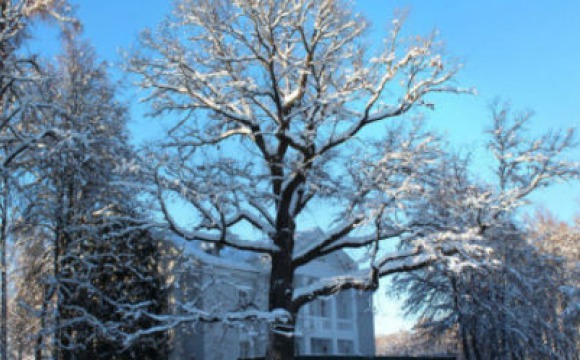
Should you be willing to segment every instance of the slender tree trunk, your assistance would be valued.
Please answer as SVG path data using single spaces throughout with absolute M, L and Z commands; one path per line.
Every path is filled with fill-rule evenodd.
M 469 342 L 464 326 L 460 323 L 460 334 L 462 343 L 463 351 L 463 355 L 464 359 L 468 360 L 472 359 Z
M 63 173 L 65 174 L 63 178 L 57 180 L 60 202 L 58 211 L 55 237 L 56 241 L 54 262 L 55 276 L 57 289 L 56 298 L 55 335 L 55 346 L 53 360 L 67 360 L 73 358 L 74 350 L 67 349 L 72 345 L 72 336 L 73 330 L 69 325 L 65 328 L 61 328 L 62 320 L 71 317 L 63 305 L 67 304 L 71 301 L 70 288 L 62 288 L 61 279 L 71 276 L 68 262 L 66 258 L 71 243 L 70 239 L 69 228 L 73 222 L 75 203 L 75 174 L 73 169 L 69 162 L 69 157 L 65 154 L 62 162 L 65 166 Z
M 7 360 L 7 276 L 6 265 L 6 238 L 4 235 L 5 220 L 2 218 L 2 231 L 3 233 L 1 254 L 2 280 L 1 288 L 2 294 L 2 300 L 1 311 L 2 315 L 1 328 L 1 353 L 0 355 L 2 360 Z
M 52 350 L 53 360 L 59 360 L 60 346 L 59 347 L 60 335 L 60 313 L 61 293 L 58 282 L 60 273 L 59 266 L 59 258 L 60 248 L 59 239 L 58 235 L 55 239 L 53 264 L 54 278 L 54 284 L 56 297 L 55 304 L 53 324 L 54 328 L 53 335 Z
M 6 270 L 5 272 L 6 258 L 5 254 L 6 246 L 6 232 L 7 208 L 2 209 L 2 224 L 0 244 L 2 273 L 1 278 L 2 283 L 1 285 L 2 297 L 1 301 L 2 305 L 2 322 L 0 326 L 0 356 L 1 360 L 7 360 L 7 356 L 6 315 L 7 314 L 6 307 Z M 8 44 L 4 43 L 0 43 L 0 86 L 4 86 L 5 80 L 3 76 L 4 66 L 4 62 L 7 58 Z M 7 20 L 5 17 L 6 11 L 8 6 L 6 1 L 0 1 L 0 28 L 0 32 L 4 32 L 7 26 Z M 0 116 L 4 116 L 4 98 L 0 98 Z M 3 174 L 4 185 L 3 196 L 7 194 L 6 187 L 6 174 Z M 6 197 L 4 197 L 3 202 L 4 202 L 3 206 L 6 205 Z
M 77 197 L 75 178 L 75 172 L 70 164 L 66 169 L 66 188 L 64 220 L 61 236 L 61 256 L 64 257 L 71 251 L 71 235 L 68 228 L 74 223 L 74 214 L 76 195 Z M 65 327 L 67 328 L 62 329 L 60 335 L 61 339 L 60 342 L 62 347 L 67 350 L 61 350 L 61 360 L 68 360 L 75 359 L 74 343 L 75 345 L 74 329 L 70 326 Z M 70 293 L 71 289 L 67 288 L 67 296 L 61 299 L 61 310 L 65 319 L 69 319 L 71 315 L 65 310 L 63 305 L 70 305 L 71 301 L 75 301 Z M 70 260 L 63 260 L 61 266 L 62 275 L 66 278 L 74 276 L 74 272 L 71 268 Z M 72 346 L 73 350 L 66 349 Z
M 463 314 L 461 310 L 461 295 L 459 291 L 456 275 L 450 272 L 449 277 L 450 281 L 453 291 L 453 298 L 454 310 L 457 314 L 458 318 L 458 336 L 460 336 L 463 350 L 463 355 L 466 360 L 472 360 L 473 358 L 472 352 L 466 327 L 465 319 Z
M 60 203 L 57 212 L 54 240 L 53 259 L 54 285 L 56 293 L 54 316 L 53 347 L 53 352 L 52 356 L 53 360 L 60 360 L 61 352 L 60 350 L 62 338 L 61 323 L 61 316 L 62 292 L 60 288 L 61 268 L 61 253 L 63 249 L 64 241 L 63 242 L 64 226 L 64 212 L 65 196 L 61 183 L 64 179 L 57 179 L 58 199 Z
M 46 285 L 43 288 L 43 299 L 41 311 L 41 315 L 40 319 L 41 323 L 38 336 L 36 343 L 35 356 L 35 360 L 41 360 L 43 359 L 42 355 L 43 343 L 44 338 L 43 334 L 46 330 L 46 317 L 48 313 L 47 309 L 48 303 L 52 297 L 50 286 Z
M 0 268 L 1 266 L 0 277 L 1 284 L 0 313 L 0 360 L 7 360 L 7 306 L 7 297 L 6 290 L 7 292 L 6 265 L 6 229 L 7 225 L 6 202 L 6 191 L 5 187 L 6 183 L 4 183 L 2 198 L 2 209 L 0 231 Z
M 477 337 L 478 335 L 476 330 L 476 324 L 473 324 L 473 329 L 471 333 L 471 338 L 472 348 L 475 360 L 483 360 L 483 358 L 477 342 Z
M 7 264 L 6 259 L 8 224 L 8 215 L 9 200 L 8 196 L 9 192 L 7 175 L 4 173 L 3 181 L 2 204 L 2 216 L 0 228 L 1 235 L 1 246 L 0 250 L 1 254 L 0 264 L 1 268 L 1 290 L 2 294 L 1 301 L 1 317 L 2 317 L 0 326 L 1 336 L 0 343 L 1 341 L 1 345 L 0 355 L 2 360 L 7 360 L 7 312 Z

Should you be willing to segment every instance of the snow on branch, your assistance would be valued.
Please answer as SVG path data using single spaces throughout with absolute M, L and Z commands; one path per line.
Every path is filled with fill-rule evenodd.
M 293 256 L 293 263 L 296 268 L 302 266 L 313 260 L 337 251 L 349 248 L 359 248 L 368 246 L 378 241 L 383 241 L 389 239 L 396 238 L 407 232 L 407 230 L 401 229 L 390 231 L 382 231 L 379 235 L 375 234 L 354 237 L 349 235 L 361 224 L 366 220 L 359 218 L 344 224 L 323 238 L 312 242 L 312 244 L 301 249 Z
M 202 241 L 232 247 L 241 250 L 264 253 L 270 253 L 277 251 L 277 247 L 271 242 L 265 242 L 245 240 L 241 240 L 235 235 L 223 232 L 219 234 L 197 231 L 187 230 L 180 226 L 171 213 L 162 194 L 158 194 L 158 198 L 162 211 L 167 222 L 167 228 L 186 240 L 195 241 Z
M 248 211 L 242 209 L 231 216 L 227 217 L 220 213 L 217 218 L 213 216 L 210 210 L 204 207 L 195 198 L 187 197 L 199 212 L 203 215 L 203 219 L 197 227 L 208 231 L 191 230 L 183 228 L 173 216 L 170 208 L 163 194 L 163 190 L 168 188 L 173 191 L 177 190 L 179 194 L 183 195 L 184 193 L 180 187 L 171 186 L 175 183 L 162 179 L 158 170 L 156 173 L 156 180 L 158 184 L 157 193 L 157 198 L 161 206 L 161 210 L 167 222 L 167 228 L 187 240 L 192 240 L 203 241 L 231 247 L 241 250 L 245 250 L 254 252 L 269 253 L 277 251 L 277 247 L 271 242 L 267 241 L 260 241 L 242 240 L 237 236 L 229 231 L 231 227 L 240 222 L 245 221 L 263 231 L 271 230 L 271 225 Z M 218 232 L 211 232 L 215 230 Z
M 2 166 L 5 167 L 9 166 L 19 155 L 34 145 L 47 138 L 51 138 L 58 141 L 63 138 L 65 134 L 61 132 L 56 129 L 49 129 L 42 132 L 42 133 L 31 138 L 23 141 L 14 149 L 4 158 L 2 162 Z
M 438 255 L 422 251 L 417 251 L 412 253 L 402 255 L 388 256 L 383 258 L 375 264 L 371 265 L 370 269 L 357 270 L 345 275 L 324 278 L 306 287 L 295 289 L 293 297 L 293 306 L 297 309 L 305 304 L 314 300 L 320 297 L 332 295 L 344 290 L 351 289 L 355 289 L 367 291 L 373 291 L 377 289 L 379 284 L 378 282 L 379 278 L 398 273 L 416 270 L 426 266 L 432 263 L 438 259 Z
M 152 319 L 156 321 L 158 325 L 131 333 L 124 332 L 122 328 L 117 329 L 117 335 L 123 339 L 124 346 L 129 347 L 142 336 L 167 331 L 173 329 L 182 324 L 199 323 L 219 323 L 226 324 L 237 323 L 247 321 L 265 321 L 269 323 L 288 323 L 291 316 L 285 309 L 275 309 L 271 311 L 250 310 L 230 312 L 221 314 L 211 314 L 195 307 L 182 307 L 179 309 L 184 313 L 176 314 L 161 315 L 148 313 L 136 315 L 139 316 L 144 316 Z

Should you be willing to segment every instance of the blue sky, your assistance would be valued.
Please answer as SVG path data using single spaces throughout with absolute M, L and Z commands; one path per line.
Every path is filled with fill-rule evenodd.
M 436 97 L 436 111 L 427 114 L 428 123 L 448 136 L 451 146 L 462 151 L 472 151 L 477 157 L 484 149 L 483 131 L 489 124 L 488 104 L 497 97 L 510 101 L 515 109 L 532 109 L 535 113 L 533 132 L 539 132 L 554 128 L 578 127 L 580 121 L 580 2 L 575 0 L 545 1 L 515 0 L 462 1 L 456 0 L 424 0 L 408 1 L 359 0 L 354 2 L 354 8 L 368 17 L 373 24 L 368 41 L 379 41 L 396 8 L 410 10 L 405 30 L 407 35 L 426 34 L 435 29 L 439 31 L 448 55 L 460 59 L 465 66 L 458 78 L 459 85 L 478 88 L 478 96 Z M 139 31 L 146 27 L 154 27 L 170 9 L 171 1 L 147 0 L 77 0 L 79 17 L 84 24 L 85 36 L 95 47 L 99 56 L 111 63 L 114 73 L 121 74 L 115 67 L 122 61 L 119 52 L 133 44 Z M 563 218 L 568 220 L 580 212 L 580 187 L 577 183 L 572 185 L 557 185 L 534 197 L 537 205 L 544 206 Z M 410 325 L 399 318 L 394 302 L 380 298 L 378 302 L 377 332 L 385 332 Z M 135 103 L 139 95 L 126 90 L 125 96 L 132 101 L 133 122 L 130 129 L 137 138 L 147 138 L 145 127 L 159 130 L 159 125 L 151 126 L 152 119 L 143 119 L 143 109 Z M 44 27 L 39 27 L 30 46 L 32 50 L 40 49 L 47 54 L 55 54 L 58 50 L 58 42 L 53 34 Z M 482 174 L 488 173 L 486 161 L 478 161 Z M 580 162 L 580 150 L 571 156 Z

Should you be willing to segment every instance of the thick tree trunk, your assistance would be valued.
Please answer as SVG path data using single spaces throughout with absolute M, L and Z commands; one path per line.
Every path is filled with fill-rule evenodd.
M 270 330 L 268 342 L 268 347 L 266 355 L 266 359 L 271 360 L 294 360 L 294 335 L 295 319 L 296 315 L 292 305 L 293 287 L 293 276 L 294 278 L 292 263 L 293 233 L 286 231 L 281 232 L 278 244 L 283 244 L 284 248 L 279 252 L 275 252 L 272 257 L 272 268 L 270 278 L 269 305 L 269 310 L 282 309 L 286 310 L 292 315 L 290 321 L 286 323 L 278 322 L 274 322 Z

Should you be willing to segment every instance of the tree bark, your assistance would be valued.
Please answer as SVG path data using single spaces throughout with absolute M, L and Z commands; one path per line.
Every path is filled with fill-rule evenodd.
M 41 324 L 36 342 L 35 356 L 35 360 L 43 360 L 42 354 L 43 342 L 44 338 L 43 333 L 46 329 L 46 318 L 48 314 L 47 309 L 48 305 L 47 305 L 51 297 L 52 297 L 51 292 L 49 285 L 45 285 L 43 288 L 43 301 L 41 305 L 41 315 L 40 320 Z
M 7 328 L 6 326 L 7 322 L 6 318 L 7 314 L 6 303 L 7 299 L 6 292 L 6 270 L 5 272 L 6 258 L 5 254 L 6 246 L 6 237 L 5 235 L 7 215 L 6 208 L 4 208 L 2 216 L 1 245 L 0 243 L 1 261 L 2 270 L 1 279 L 2 283 L 1 285 L 2 297 L 1 301 L 2 305 L 2 320 L 0 332 L 1 332 L 0 345 L 0 356 L 1 360 L 7 360 L 7 338 L 6 334 Z M 0 43 L 0 86 L 4 86 L 4 79 L 2 75 L 4 68 L 4 62 L 7 58 L 7 53 L 6 55 L 8 44 L 6 43 Z M 0 19 L 4 20 L 0 22 L 0 32 L 4 32 L 7 26 L 7 20 L 5 16 L 7 9 L 7 2 L 1 0 L 0 7 Z M 4 99 L 0 99 L 0 116 L 4 114 Z M 4 196 L 7 193 L 5 186 L 4 188 Z M 6 198 L 4 197 L 4 205 L 6 205 Z M 6 180 L 6 175 L 4 175 L 4 180 Z M 4 186 L 8 185 L 5 181 Z
M 474 330 L 477 328 L 475 323 L 472 327 L 471 336 L 472 348 L 475 360 L 483 360 L 483 358 L 478 344 L 476 340 L 478 335 L 476 331 Z
M 1 344 L 0 356 L 2 360 L 7 360 L 7 283 L 7 273 L 6 269 L 7 265 L 6 260 L 7 238 L 8 222 L 8 209 L 9 203 L 8 194 L 9 192 L 7 175 L 3 177 L 2 209 L 1 230 L 1 245 L 0 249 L 1 255 L 0 263 L 1 269 L 1 290 L 2 294 L 1 301 L 1 317 L 2 317 L 0 326 L 1 336 L 0 340 Z
M 293 308 L 292 300 L 294 288 L 293 290 L 294 271 L 292 263 L 293 235 L 293 231 L 280 231 L 277 243 L 282 246 L 281 251 L 272 253 L 272 267 L 270 277 L 269 306 L 269 310 L 282 309 L 286 310 L 291 316 L 288 322 L 275 321 L 270 328 L 266 359 L 271 360 L 294 360 L 294 337 L 296 313 Z

